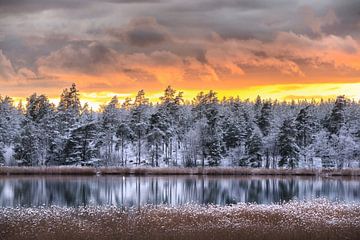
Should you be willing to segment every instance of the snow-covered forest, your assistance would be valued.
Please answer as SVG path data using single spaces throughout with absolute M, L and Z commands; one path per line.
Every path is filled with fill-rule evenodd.
M 181 93 L 168 86 L 156 104 L 149 102 L 143 90 L 139 91 L 135 99 L 127 98 L 121 102 L 115 96 L 97 112 L 93 111 L 87 104 L 81 105 L 77 88 L 74 83 L 71 88 L 63 90 L 58 105 L 53 105 L 45 95 L 32 94 L 24 104 L 15 105 L 10 97 L 0 97 L 0 165 L 36 166 L 53 165 L 84 165 L 127 166 L 138 165 L 163 166 L 241 166 L 270 168 L 289 167 L 334 167 L 338 168 L 359 167 L 360 157 L 360 103 L 339 95 L 336 100 L 283 102 L 275 100 L 263 100 L 259 97 L 254 100 L 243 100 L 239 97 L 219 99 L 214 91 L 201 92 L 191 101 L 184 101 Z

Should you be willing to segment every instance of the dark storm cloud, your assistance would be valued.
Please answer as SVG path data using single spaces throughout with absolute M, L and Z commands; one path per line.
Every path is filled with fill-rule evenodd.
M 108 2 L 108 3 L 127 4 L 153 3 L 158 3 L 162 0 L 0 0 L 0 14 L 26 13 L 36 12 L 41 11 L 52 9 L 65 9 L 84 8 L 90 5 L 96 5 Z
M 85 2 L 86 3 L 89 1 L 71 0 L 14 0 L 0 0 L 0 14 L 5 14 L 28 13 L 42 11 L 50 9 L 67 9 L 83 7 Z
M 339 22 L 336 24 L 324 27 L 323 31 L 330 34 L 341 35 L 354 34 L 360 37 L 360 1 L 356 0 L 349 0 L 347 1 L 338 1 L 331 7 L 334 11 L 339 19 Z
M 116 54 L 110 49 L 96 42 L 79 41 L 81 42 L 74 42 L 52 53 L 48 56 L 40 58 L 37 63 L 40 66 L 56 70 L 77 72 L 81 73 L 92 74 L 97 74 L 102 73 L 112 66 L 116 63 Z
M 148 72 L 141 69 L 135 68 L 131 69 L 123 69 L 124 74 L 126 75 L 137 82 L 156 82 L 157 79 L 156 78 L 154 75 Z
M 154 18 L 141 18 L 137 19 L 133 19 L 126 28 L 122 29 L 109 29 L 108 32 L 110 35 L 120 40 L 128 43 L 135 46 L 144 47 L 164 42 L 170 38 L 168 33 L 163 26 L 159 25 Z
M 155 81 L 165 68 L 172 68 L 171 71 L 183 74 L 185 79 L 218 78 L 236 73 L 236 77 L 249 71 L 260 72 L 265 69 L 295 76 L 306 76 L 309 69 L 315 69 L 320 66 L 325 73 L 330 69 L 334 71 L 343 65 L 354 62 L 352 58 L 359 51 L 360 27 L 360 1 L 356 0 L 341 1 L 333 0 L 198 0 L 31 0 L 0 0 L 0 47 L 3 58 L 0 62 L 1 78 L 17 77 L 37 73 L 46 68 L 48 76 L 55 72 L 70 72 L 97 76 L 111 72 L 115 75 L 119 73 L 137 81 Z M 350 64 L 349 73 L 358 67 Z M 184 66 L 186 62 L 191 62 L 191 67 Z

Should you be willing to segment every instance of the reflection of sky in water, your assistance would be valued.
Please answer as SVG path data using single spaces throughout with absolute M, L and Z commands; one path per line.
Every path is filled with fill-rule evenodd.
M 320 197 L 333 201 L 360 202 L 360 179 L 342 178 L 316 178 L 310 177 L 306 178 L 300 177 L 287 178 L 245 177 L 213 177 L 171 176 L 153 177 L 117 176 L 97 177 L 0 177 L 0 206 L 4 207 L 19 206 L 37 206 L 46 205 L 69 206 L 100 205 L 133 206 L 140 206 L 146 204 L 159 204 L 178 205 L 188 203 L 225 205 L 241 202 L 252 202 L 264 204 L 269 204 L 292 200 L 309 200 Z

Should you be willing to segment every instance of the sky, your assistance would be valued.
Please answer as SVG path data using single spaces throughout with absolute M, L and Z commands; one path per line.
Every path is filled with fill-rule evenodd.
M 43 0 L 0 0 L 0 94 L 12 96 L 16 100 L 27 97 L 34 92 L 43 93 L 55 101 L 63 89 L 76 82 L 83 99 L 95 107 L 110 100 L 111 96 L 118 95 L 120 99 L 134 96 L 138 90 L 144 89 L 151 100 L 156 100 L 168 85 L 184 92 L 186 98 L 191 99 L 198 92 L 212 89 L 218 92 L 219 97 L 239 95 L 241 99 L 254 98 L 258 95 L 285 100 L 312 98 L 332 98 L 343 93 L 350 98 L 360 99 L 360 0 L 242 0 Z

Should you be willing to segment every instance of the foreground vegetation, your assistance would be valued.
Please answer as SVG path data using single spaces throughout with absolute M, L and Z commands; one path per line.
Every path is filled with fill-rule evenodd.
M 165 168 L 143 167 L 97 167 L 99 168 L 91 167 L 85 167 L 63 166 L 58 167 L 54 166 L 50 167 L 0 167 L 0 175 L 130 175 L 128 174 L 137 175 L 286 175 L 309 176 L 360 176 L 360 168 L 352 169 L 276 169 L 256 168 L 234 167 L 203 167 L 194 168 L 171 167 Z
M 267 205 L 243 204 L 222 207 L 214 206 L 200 206 L 188 205 L 179 207 L 153 206 L 148 206 L 138 209 L 122 209 L 113 207 L 61 208 L 56 207 L 46 208 L 0 208 L 0 232 L 2 240 L 33 239 L 130 239 L 233 239 L 263 240 L 270 239 L 300 239 L 325 239 L 329 240 L 342 239 L 357 239 L 360 235 L 360 206 L 353 204 L 330 203 L 324 200 L 318 200 L 314 202 L 292 202 L 280 205 Z

